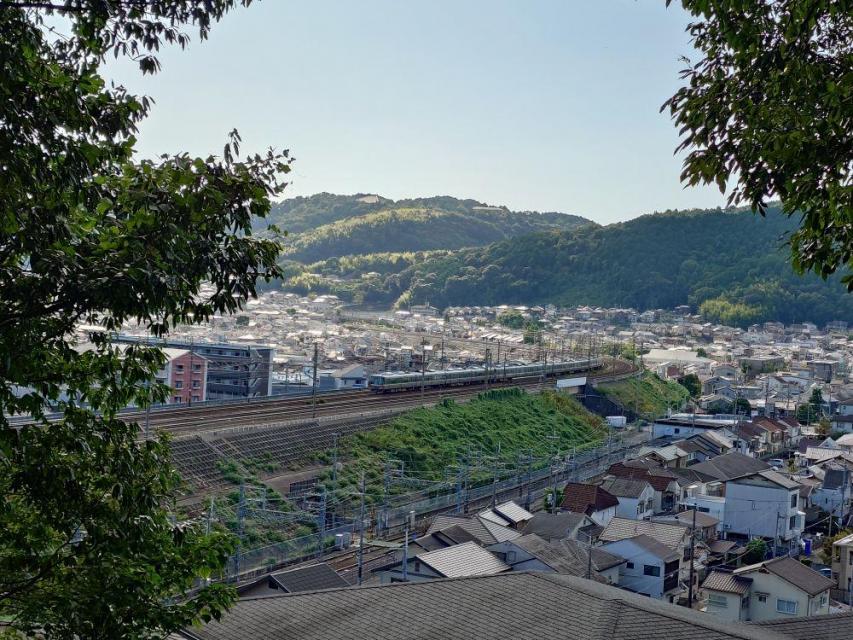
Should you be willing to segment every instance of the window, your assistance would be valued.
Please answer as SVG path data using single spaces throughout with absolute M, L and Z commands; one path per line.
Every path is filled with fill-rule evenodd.
M 196 371 L 201 371 L 202 365 L 200 364 L 193 364 L 193 370 Z
M 180 404 L 181 402 L 182 404 L 182 398 L 179 396 L 175 396 L 174 399 L 174 403 Z
M 720 594 L 708 593 L 708 603 L 715 606 L 722 608 L 727 608 L 728 601 L 726 597 Z
M 674 433 L 679 434 L 680 432 L 680 428 L 674 428 Z
M 200 388 L 200 381 L 196 380 L 193 380 L 192 383 L 192 388 L 196 389 Z
M 193 401 L 196 402 L 200 401 L 200 396 L 196 395 L 193 395 L 192 398 Z
M 182 389 L 183 387 L 183 382 L 181 381 L 176 381 L 175 384 L 175 388 L 178 389 Z
M 791 516 L 789 520 L 789 529 L 794 529 L 796 525 L 796 516 Z
M 761 603 L 766 603 L 767 601 L 767 594 L 763 593 L 757 593 L 758 601 Z
M 788 600 L 777 599 L 776 604 L 776 611 L 779 613 L 794 615 L 797 613 L 797 602 Z
M 791 505 L 789 505 L 793 508 L 796 508 L 798 503 L 798 495 L 796 494 L 791 494 Z
M 629 569 L 633 569 L 634 567 L 634 563 L 632 562 L 627 562 L 627 568 Z
M 643 569 L 644 575 L 649 576 L 660 577 L 660 567 L 651 565 L 644 565 Z
M 176 367 L 176 371 L 179 372 L 183 372 L 184 370 L 184 365 L 180 364 L 177 364 Z

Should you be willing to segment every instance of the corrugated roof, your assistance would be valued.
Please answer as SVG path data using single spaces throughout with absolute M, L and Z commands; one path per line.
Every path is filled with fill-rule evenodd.
M 748 592 L 752 583 L 752 579 L 747 577 L 736 575 L 728 572 L 712 571 L 701 585 L 702 589 L 738 594 L 742 596 Z
M 636 546 L 653 555 L 665 562 L 678 560 L 680 556 L 676 551 L 647 535 L 642 534 L 613 541 L 604 546 L 615 545 L 626 542 L 635 544 Z
M 481 547 L 474 542 L 467 542 L 461 544 L 429 552 L 418 556 L 419 561 L 429 566 L 441 575 L 448 578 L 495 574 L 507 571 L 511 568 L 492 553 Z
M 533 518 L 533 514 L 517 504 L 513 501 L 508 501 L 496 506 L 493 510 L 498 514 L 511 522 L 515 525 L 525 522 Z
M 689 529 L 679 524 L 671 524 L 649 521 L 641 521 L 615 517 L 610 522 L 598 538 L 605 543 L 635 537 L 641 535 L 646 535 L 661 543 L 671 549 L 676 549 L 681 545 Z

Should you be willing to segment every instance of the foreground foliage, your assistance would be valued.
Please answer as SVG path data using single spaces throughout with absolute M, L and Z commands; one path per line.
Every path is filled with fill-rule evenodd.
M 236 132 L 220 158 L 181 155 L 134 162 L 135 130 L 148 111 L 149 101 L 107 84 L 97 71 L 108 54 L 133 56 L 144 73 L 159 69 L 152 52 L 167 43 L 187 44 L 182 27 L 191 26 L 206 38 L 210 25 L 239 3 L 235 0 L 153 0 L 143 3 L 120 0 L 81 0 L 55 2 L 0 2 L 0 250 L 0 408 L 0 616 L 13 630 L 56 638 L 158 638 L 196 621 L 217 618 L 235 597 L 232 588 L 202 582 L 218 573 L 235 546 L 230 536 L 206 532 L 197 523 L 176 521 L 174 503 L 179 484 L 164 440 L 139 441 L 139 428 L 116 417 L 119 408 L 163 399 L 166 389 L 153 383 L 153 374 L 165 364 L 162 352 L 153 348 L 111 346 L 107 333 L 135 320 L 159 336 L 178 323 L 205 321 L 214 314 L 235 311 L 254 293 L 256 280 L 278 276 L 278 244 L 251 237 L 253 218 L 269 211 L 269 198 L 282 190 L 280 178 L 288 169 L 287 156 L 272 152 L 240 161 Z M 78 324 L 97 325 L 86 346 L 77 343 L 73 334 Z M 25 413 L 35 424 L 17 427 L 10 418 Z M 204 281 L 212 285 L 210 295 L 199 295 Z M 62 415 L 55 423 L 46 418 L 51 410 Z
M 798 226 L 790 241 L 794 265 L 801 270 L 811 270 L 825 277 L 837 271 L 846 271 L 843 280 L 853 292 L 853 74 L 853 0 L 680 0 L 694 20 L 686 28 L 700 57 L 681 72 L 686 83 L 665 105 L 683 137 L 678 150 L 689 150 L 681 178 L 687 184 L 717 184 L 723 193 L 730 185 L 729 204 L 748 203 L 754 212 L 766 213 L 769 199 L 781 199 L 785 214 L 798 219 Z

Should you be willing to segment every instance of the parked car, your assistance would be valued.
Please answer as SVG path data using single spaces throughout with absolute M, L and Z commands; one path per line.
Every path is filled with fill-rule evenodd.
M 768 464 L 775 469 L 779 469 L 783 468 L 787 465 L 784 459 L 779 458 L 769 459 Z

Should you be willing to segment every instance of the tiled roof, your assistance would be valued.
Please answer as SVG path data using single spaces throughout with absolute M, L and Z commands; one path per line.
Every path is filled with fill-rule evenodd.
M 679 554 L 669 547 L 656 540 L 647 535 L 642 534 L 610 542 L 609 545 L 615 545 L 611 549 L 615 551 L 621 547 L 624 543 L 631 543 L 665 562 L 668 562 L 679 559 Z
M 425 534 L 430 534 L 455 525 L 464 529 L 475 539 L 483 545 L 488 545 L 520 535 L 518 532 L 494 523 L 488 523 L 488 527 L 483 519 L 476 517 L 468 517 L 437 515 Z
M 623 478 L 617 477 L 611 477 L 602 481 L 601 487 L 611 494 L 617 497 L 639 498 L 643 491 L 650 486 L 649 481 L 642 479 Z
M 326 564 L 317 564 L 272 574 L 269 578 L 286 592 L 293 593 L 304 591 L 311 591 L 350 586 L 336 571 Z
M 534 533 L 545 539 L 560 539 L 568 537 L 570 533 L 578 527 L 589 521 L 589 517 L 582 513 L 564 512 L 553 514 L 543 512 L 539 512 L 529 521 L 523 526 L 523 533 L 526 534 Z
M 750 578 L 733 574 L 729 572 L 712 571 L 707 577 L 701 586 L 704 589 L 742 595 L 746 594 L 749 590 L 753 580 Z
M 790 618 L 751 623 L 771 631 L 784 635 L 792 640 L 849 640 L 853 635 L 853 611 L 839 614 Z
M 773 470 L 764 470 L 766 471 L 761 471 L 756 474 L 773 483 L 785 489 L 798 489 L 800 485 L 799 483 Z
M 513 501 L 509 501 L 498 505 L 493 509 L 496 513 L 516 525 L 530 520 L 534 515 Z
M 650 462 L 645 464 L 640 461 L 628 461 L 623 463 L 616 463 L 609 468 L 607 473 L 612 476 L 647 480 L 657 492 L 666 491 L 672 481 L 677 479 L 674 473 L 666 471 Z
M 819 594 L 834 586 L 835 582 L 787 555 L 756 564 L 739 568 L 734 572 L 738 575 L 748 575 L 752 572 L 765 570 L 778 576 L 812 596 Z
M 718 525 L 720 521 L 707 513 L 696 511 L 695 514 L 695 521 L 697 528 L 706 528 Z M 693 527 L 694 517 L 694 509 L 683 511 L 678 513 L 675 517 L 680 523 L 689 527 Z
M 429 566 L 441 575 L 449 578 L 496 574 L 510 569 L 511 568 L 490 552 L 473 542 L 468 542 L 461 544 L 425 553 L 418 556 L 419 561 Z
M 687 535 L 688 529 L 680 524 L 671 524 L 649 521 L 641 521 L 615 517 L 610 522 L 601 534 L 599 539 L 603 542 L 608 542 L 631 538 L 641 535 L 646 535 L 650 537 L 671 549 L 677 549 Z
M 695 465 L 691 468 L 697 471 L 708 474 L 718 480 L 724 481 L 762 471 L 771 468 L 768 464 L 755 458 L 736 452 L 731 452 Z
M 761 627 L 722 622 L 715 617 L 572 576 L 520 572 L 493 576 L 354 588 L 240 601 L 219 621 L 185 631 L 186 637 L 201 640 L 289 640 L 295 638 L 302 640 L 398 640 L 473 640 L 510 637 L 514 640 L 650 640 L 656 638 L 687 640 L 790 640 L 785 636 Z
M 565 485 L 562 504 L 562 508 L 577 513 L 589 514 L 607 509 L 618 505 L 618 499 L 600 487 L 589 484 L 569 482 Z

